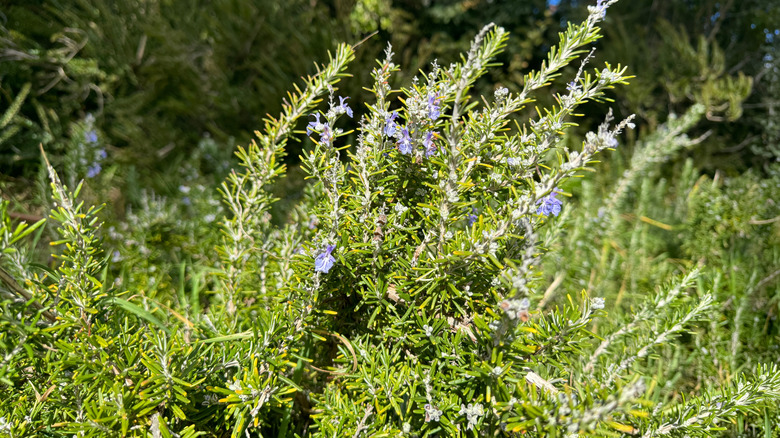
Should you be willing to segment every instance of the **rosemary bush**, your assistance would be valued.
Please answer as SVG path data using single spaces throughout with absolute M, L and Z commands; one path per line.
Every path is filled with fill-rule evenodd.
M 596 156 L 618 147 L 620 132 L 633 127 L 630 118 L 615 122 L 611 115 L 574 150 L 562 145 L 582 103 L 605 100 L 604 92 L 629 80 L 621 66 L 588 69 L 588 53 L 611 1 L 599 0 L 584 23 L 569 26 L 538 71 L 526 74 L 520 93 L 499 89 L 477 101 L 468 92 L 501 50 L 508 36 L 502 27 L 486 26 L 459 62 L 446 67 L 435 64 L 410 85 L 397 91 L 390 86 L 397 69 L 390 46 L 373 71 L 375 102 L 359 110 L 334 88 L 354 56 L 354 48 L 342 44 L 324 67 L 286 98 L 281 115 L 267 118 L 255 141 L 236 152 L 241 166 L 220 187 L 225 209 L 215 253 L 183 260 L 175 277 L 142 272 L 156 270 L 133 228 L 176 215 L 158 198 L 150 198 L 148 210 L 161 215 L 137 214 L 137 226 L 109 232 L 109 240 L 132 243 L 117 255 L 101 239 L 98 210 L 78 201 L 81 183 L 71 193 L 49 165 L 55 208 L 50 215 L 58 230 L 54 263 L 43 267 L 29 258 L 43 224 L 13 226 L 3 203 L 0 212 L 2 297 L 0 434 L 11 436 L 125 436 L 178 437 L 213 436 L 614 436 L 713 435 L 737 413 L 751 413 L 780 399 L 780 370 L 773 363 L 756 363 L 724 382 L 711 367 L 706 392 L 680 398 L 667 379 L 675 370 L 651 371 L 647 364 L 668 351 L 685 351 L 684 337 L 699 323 L 721 324 L 713 319 L 720 295 L 700 286 L 703 268 L 691 263 L 625 312 L 613 302 L 614 291 L 569 287 L 554 301 L 542 270 L 574 213 L 563 184 L 594 165 Z M 301 158 L 310 184 L 281 227 L 272 220 L 273 184 L 287 171 L 281 161 L 289 141 L 308 136 L 314 141 Z M 525 123 L 512 125 L 513 117 L 579 57 L 579 69 L 555 104 Z M 655 159 L 674 150 L 643 154 L 620 195 L 636 185 Z M 204 219 L 190 231 L 208 242 L 215 234 Z M 338 128 L 347 116 L 360 121 L 355 134 Z M 610 219 L 622 205 L 619 198 L 600 217 Z M 316 110 L 325 95 L 327 108 Z M 561 259 L 563 267 L 578 261 Z

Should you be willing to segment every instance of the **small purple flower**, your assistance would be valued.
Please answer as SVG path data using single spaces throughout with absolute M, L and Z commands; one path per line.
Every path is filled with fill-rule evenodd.
M 558 216 L 561 210 L 562 205 L 562 201 L 556 198 L 558 192 L 554 191 L 547 196 L 539 200 L 537 203 L 539 206 L 537 210 L 537 214 L 541 214 L 545 216 L 549 216 L 551 214 L 555 216 Z
M 324 252 L 318 255 L 315 259 L 315 272 L 327 273 L 333 266 L 336 260 L 331 254 L 334 249 L 335 249 L 335 245 L 328 244 Z
M 318 112 L 315 116 L 316 120 L 311 122 L 307 126 L 307 135 L 311 135 L 314 131 L 320 133 L 320 143 L 330 144 L 332 140 L 332 132 L 329 125 L 325 124 L 320 121 L 320 115 Z
M 408 129 L 404 128 L 401 134 L 401 138 L 398 143 L 399 150 L 402 154 L 407 155 L 413 153 L 413 148 L 412 143 Z
M 351 108 L 344 102 L 350 97 L 339 97 L 340 103 L 339 107 L 337 108 L 341 108 L 351 119 L 353 116 L 353 112 Z
M 385 120 L 385 124 L 384 133 L 389 137 L 393 137 L 397 131 L 397 125 L 394 120 L 398 114 L 397 112 L 392 112 Z
M 567 84 L 567 90 L 573 93 L 581 91 L 580 90 L 580 85 L 576 81 L 572 81 Z
M 440 103 L 438 93 L 428 94 L 428 117 L 433 121 L 437 120 L 441 116 L 440 109 Z
M 85 133 L 85 139 L 88 144 L 97 144 L 98 142 L 98 137 L 96 131 L 92 130 L 91 130 Z
M 316 131 L 320 131 L 322 129 L 323 125 L 320 121 L 320 115 L 318 112 L 315 116 L 316 120 L 311 122 L 307 125 L 307 135 L 309 135 L 310 136 L 312 132 Z
M 478 217 L 476 213 L 477 213 L 477 209 L 473 207 L 472 208 L 472 213 L 467 216 L 468 225 L 469 227 L 471 226 L 477 221 Z
M 425 149 L 426 157 L 429 157 L 437 153 L 438 149 L 436 145 L 433 141 L 433 139 L 438 132 L 428 132 L 425 137 L 423 141 L 423 145 Z
M 332 133 L 329 126 L 327 125 L 322 125 L 322 132 L 320 135 L 320 143 L 326 144 L 330 144 L 333 139 Z
M 89 178 L 93 178 L 97 176 L 101 171 L 102 169 L 100 164 L 98 163 L 93 163 L 92 165 L 88 167 L 86 175 Z
M 98 151 L 98 156 L 99 160 L 103 160 L 107 158 L 107 154 L 105 150 L 106 149 L 101 149 L 99 150 Z

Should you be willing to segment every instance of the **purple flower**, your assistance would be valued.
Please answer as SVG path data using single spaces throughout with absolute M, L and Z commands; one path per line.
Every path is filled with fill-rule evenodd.
M 437 120 L 440 116 L 440 103 L 438 93 L 428 94 L 428 117 L 433 121 Z
M 100 160 L 106 159 L 107 158 L 107 154 L 105 150 L 106 149 L 101 149 L 99 150 L 98 151 L 98 156 Z
M 307 135 L 309 135 L 310 136 L 312 132 L 316 131 L 320 131 L 322 129 L 323 125 L 320 121 L 320 115 L 318 112 L 315 116 L 316 120 L 311 122 L 307 125 Z
M 567 84 L 567 90 L 573 93 L 575 92 L 579 92 L 580 90 L 580 85 L 576 81 L 572 81 Z
M 97 176 L 101 171 L 102 169 L 99 163 L 95 163 L 88 167 L 86 175 L 89 178 L 93 178 Z
M 561 211 L 562 201 L 556 198 L 558 192 L 554 191 L 547 196 L 539 200 L 537 203 L 539 206 L 537 210 L 537 214 L 541 214 L 545 216 L 549 216 L 551 214 L 557 217 Z
M 433 141 L 433 139 L 437 132 L 428 132 L 425 137 L 423 141 L 423 145 L 425 149 L 426 157 L 429 157 L 433 155 L 439 150 Z
M 413 153 L 413 148 L 409 132 L 407 128 L 403 128 L 401 135 L 401 138 L 398 143 L 399 151 L 405 155 Z
M 96 132 L 97 131 L 91 130 L 85 133 L 85 139 L 87 143 L 92 144 L 97 144 L 98 142 L 98 137 Z
M 398 114 L 397 112 L 392 112 L 385 120 L 385 124 L 384 133 L 389 137 L 393 137 L 397 131 L 397 125 L 394 121 Z
M 315 272 L 327 273 L 333 266 L 336 260 L 331 254 L 334 249 L 335 249 L 335 245 L 327 245 L 327 246 L 324 252 L 318 255 L 315 259 Z
M 351 108 L 344 102 L 350 97 L 339 97 L 340 103 L 340 104 L 338 108 L 342 109 L 351 119 L 353 116 L 353 112 Z

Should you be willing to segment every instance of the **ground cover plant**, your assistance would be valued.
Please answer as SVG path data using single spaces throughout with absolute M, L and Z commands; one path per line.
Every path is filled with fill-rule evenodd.
M 354 57 L 355 46 L 340 45 L 318 72 L 289 94 L 279 117 L 268 117 L 252 143 L 237 150 L 239 165 L 220 186 L 221 211 L 207 189 L 195 183 L 179 188 L 195 215 L 175 251 L 158 264 L 149 243 L 171 231 L 166 227 L 181 211 L 151 193 L 123 227 L 101 230 L 99 209 L 79 201 L 85 183 L 65 180 L 47 163 L 54 207 L 47 222 L 16 223 L 0 203 L 2 318 L 0 336 L 0 434 L 11 436 L 621 436 L 704 436 L 742 434 L 772 436 L 780 393 L 780 371 L 771 343 L 778 335 L 771 312 L 777 308 L 776 271 L 756 261 L 778 261 L 777 205 L 770 197 L 776 180 L 748 176 L 723 183 L 700 178 L 690 166 L 668 187 L 657 174 L 661 162 L 697 142 L 686 134 L 707 109 L 696 104 L 678 118 L 672 117 L 625 162 L 619 161 L 621 134 L 633 128 L 632 117 L 616 121 L 611 114 L 575 148 L 566 136 L 584 103 L 610 104 L 604 93 L 629 81 L 625 67 L 590 64 L 590 54 L 611 1 L 598 0 L 583 23 L 570 24 L 539 69 L 528 73 L 517 93 L 498 86 L 490 96 L 471 96 L 472 85 L 492 67 L 508 38 L 504 28 L 488 24 L 459 62 L 430 68 L 396 91 L 391 85 L 398 69 L 390 46 L 372 71 L 374 101 L 360 109 L 336 88 Z M 274 184 L 288 172 L 282 160 L 291 141 L 311 138 L 300 159 L 308 182 L 298 203 L 282 213 L 274 209 Z M 512 118 L 554 81 L 565 83 L 553 104 L 522 124 Z M 677 219 L 679 251 L 664 257 L 666 236 L 652 234 Z M 55 230 L 53 261 L 43 263 L 33 257 L 48 228 Z M 588 174 L 599 158 L 609 161 L 620 178 Z M 677 190 L 674 213 L 659 217 L 668 190 Z M 608 196 L 574 177 L 610 182 Z M 359 123 L 355 133 L 340 128 L 348 117 Z M 654 228 L 631 226 L 633 217 Z

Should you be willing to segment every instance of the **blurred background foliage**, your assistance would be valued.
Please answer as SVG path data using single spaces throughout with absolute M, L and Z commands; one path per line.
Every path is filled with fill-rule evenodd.
M 582 20 L 589 2 L 536 0 L 199 0 L 192 2 L 168 0 L 2 0 L 0 22 L 0 190 L 17 214 L 41 214 L 49 203 L 38 145 L 42 145 L 70 187 L 83 178 L 89 180 L 84 195 L 111 206 L 103 213 L 117 219 L 119 228 L 138 219 L 133 216 L 156 204 L 170 211 L 155 218 L 165 232 L 148 237 L 164 252 L 179 251 L 183 242 L 195 243 L 192 224 L 181 219 L 204 220 L 222 214 L 213 190 L 232 166 L 235 144 L 246 144 L 266 113 L 277 113 L 285 93 L 342 41 L 361 42 L 351 72 L 355 77 L 340 84 L 340 94 L 350 96 L 352 108 L 361 108 L 366 93 L 358 84 L 369 83 L 369 71 L 390 42 L 403 69 L 397 81 L 406 83 L 432 60 L 446 66 L 468 48 L 469 41 L 485 23 L 494 22 L 512 33 L 497 67 L 475 87 L 475 93 L 488 95 L 496 86 L 521 89 L 525 71 L 537 67 L 567 21 Z M 632 0 L 611 6 L 605 25 L 605 35 L 588 68 L 600 68 L 607 62 L 625 64 L 636 78 L 612 97 L 617 118 L 637 113 L 639 129 L 629 134 L 619 152 L 628 160 L 636 144 L 667 122 L 670 114 L 683 114 L 696 103 L 704 104 L 705 114 L 685 132 L 700 142 L 674 156 L 663 171 L 674 172 L 684 160 L 691 159 L 696 170 L 712 177 L 717 171 L 732 176 L 748 171 L 759 177 L 773 173 L 769 165 L 780 160 L 780 63 L 778 59 L 780 4 L 769 0 L 693 0 L 670 2 Z M 588 107 L 567 141 L 573 145 L 605 118 L 603 106 Z M 280 198 L 299 198 L 302 181 L 286 177 L 275 191 Z M 294 176 L 302 144 L 292 144 L 286 159 Z M 539 97 L 539 105 L 549 105 L 560 86 Z M 574 77 L 575 67 L 569 67 L 563 77 Z M 274 213 L 274 221 L 282 221 L 286 215 Z M 533 107 L 523 117 L 537 117 Z
M 202 162 L 204 174 L 218 171 L 208 164 L 230 156 L 235 138 L 245 143 L 266 112 L 276 110 L 291 81 L 312 70 L 312 60 L 321 59 L 336 40 L 350 39 L 326 5 L 297 0 L 253 2 L 230 0 L 189 2 L 76 0 L 12 2 L 5 10 L 0 77 L 4 99 L 14 99 L 28 83 L 32 90 L 17 115 L 18 132 L 2 146 L 2 173 L 15 177 L 29 177 L 39 166 L 38 142 L 57 158 L 67 155 L 68 138 L 74 136 L 73 124 L 91 114 L 96 118 L 100 143 L 108 147 L 111 161 L 121 168 L 133 201 L 139 198 L 138 186 L 166 192 L 178 186 L 176 170 L 202 139 L 213 138 L 219 145 L 218 156 Z
M 764 0 L 728 1 L 702 0 L 666 2 L 638 0 L 630 2 L 620 2 L 612 8 L 605 29 L 606 37 L 596 55 L 598 61 L 620 62 L 627 65 L 636 78 L 617 102 L 624 112 L 637 114 L 644 123 L 645 132 L 654 130 L 671 113 L 681 114 L 695 102 L 707 105 L 706 122 L 701 125 L 701 132 L 711 130 L 712 135 L 694 153 L 697 167 L 713 172 L 716 168 L 738 173 L 750 167 L 761 167 L 780 158 L 778 124 L 772 120 L 779 102 L 778 82 L 780 35 L 780 3 Z

